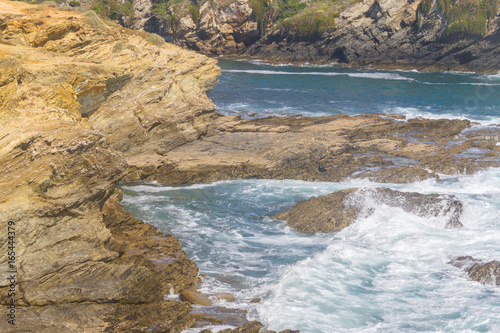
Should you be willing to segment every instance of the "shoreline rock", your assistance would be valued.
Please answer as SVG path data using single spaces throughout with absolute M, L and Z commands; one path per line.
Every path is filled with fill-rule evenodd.
M 425 194 L 398 191 L 387 188 L 368 188 L 366 189 L 354 189 L 340 190 L 327 195 L 316 197 L 301 201 L 288 210 L 273 217 L 277 219 L 285 220 L 290 227 L 299 231 L 307 233 L 321 232 L 326 233 L 339 231 L 351 224 L 359 218 L 370 216 L 379 205 L 400 208 L 407 212 L 426 218 L 439 218 L 444 220 L 443 228 L 459 228 L 463 226 L 460 219 L 463 209 L 462 202 L 452 195 Z
M 173 185 L 203 183 L 236 178 L 291 179 L 314 181 L 341 181 L 354 178 L 366 178 L 378 182 L 407 183 L 431 178 L 439 179 L 439 174 L 470 174 L 488 167 L 500 166 L 500 148 L 497 144 L 500 127 L 494 126 L 487 129 L 471 130 L 473 124 L 466 120 L 446 120 L 406 119 L 402 116 L 384 115 L 362 115 L 358 116 L 335 115 L 326 117 L 272 117 L 249 120 L 228 116 L 220 116 L 212 123 L 205 137 L 178 147 L 161 156 L 155 155 L 144 156 L 140 159 L 127 159 L 131 170 L 125 181 L 156 181 Z M 467 158 L 470 152 L 478 153 L 476 158 Z
M 180 242 L 173 236 L 160 234 L 157 229 L 134 218 L 120 206 L 121 192 L 115 188 L 128 172 L 127 157 L 120 150 L 127 152 L 133 148 L 152 151 L 197 139 L 208 127 L 214 107 L 206 94 L 217 81 L 219 73 L 214 60 L 163 42 L 145 33 L 135 32 L 104 23 L 98 17 L 60 11 L 50 6 L 36 6 L 0 0 L 0 152 L 0 219 L 5 226 L 11 220 L 15 227 L 14 247 L 16 256 L 12 269 L 16 269 L 15 296 L 9 295 L 9 281 L 0 281 L 0 300 L 3 305 L 16 301 L 16 331 L 49 332 L 118 332 L 144 330 L 178 332 L 194 324 L 199 316 L 190 315 L 190 302 L 163 299 L 164 295 L 195 287 L 199 283 L 198 269 L 182 250 Z M 5 255 L 0 260 L 0 274 L 6 276 L 9 269 Z M 7 252 L 7 232 L 0 234 L 0 246 Z M 11 332 L 13 327 L 2 319 L 0 331 Z M 106 116 L 108 128 L 98 121 Z M 128 149 L 123 149 L 119 142 L 128 144 Z
M 179 45 L 210 55 L 221 55 L 297 63 L 318 63 L 322 64 L 335 62 L 350 66 L 389 69 L 415 69 L 423 71 L 471 71 L 497 74 L 500 70 L 500 65 L 497 61 L 500 31 L 496 23 L 500 14 L 496 9 L 486 19 L 478 6 L 473 6 L 462 15 L 474 18 L 474 27 L 462 27 L 444 12 L 438 3 L 425 0 L 394 1 L 390 0 L 339 1 L 334 3 L 303 2 L 303 7 L 284 18 L 281 6 L 276 0 L 267 2 L 244 0 L 233 2 L 223 1 L 219 2 L 199 1 L 194 5 L 187 1 L 182 1 L 163 9 L 163 13 L 149 0 L 130 0 L 134 5 L 133 28 L 157 33 Z M 446 0 L 443 4 L 458 11 L 463 10 L 462 4 Z
M 211 181 L 238 177 L 285 178 L 334 181 L 352 177 L 370 177 L 376 180 L 405 182 L 438 177 L 437 173 L 473 172 L 499 163 L 498 128 L 465 132 L 472 124 L 462 120 L 405 120 L 396 116 L 371 115 L 351 117 L 341 115 L 314 119 L 293 117 L 269 118 L 247 121 L 234 117 L 219 117 L 206 94 L 217 82 L 219 71 L 214 60 L 176 47 L 143 32 L 136 32 L 102 21 L 95 15 L 58 11 L 50 6 L 36 6 L 0 0 L 0 192 L 1 223 L 14 222 L 16 227 L 17 329 L 40 332 L 68 331 L 76 332 L 152 330 L 178 332 L 202 320 L 213 320 L 190 312 L 192 303 L 165 299 L 163 295 L 195 288 L 199 280 L 197 267 L 182 250 L 180 242 L 173 236 L 163 234 L 123 210 L 118 183 L 125 180 L 155 180 L 174 184 Z M 10 302 L 8 281 L 0 283 L 0 299 L 4 305 Z M 459 155 L 471 148 L 480 149 L 483 157 L 473 161 Z M 6 276 L 7 260 L 0 258 L 0 273 Z M 6 251 L 7 233 L 0 233 L 0 243 Z M 8 332 L 12 327 L 1 320 L 0 330 Z
M 480 283 L 486 285 L 493 285 L 500 286 L 500 262 L 495 260 L 485 263 L 481 260 L 477 260 L 470 256 L 462 256 L 464 257 L 459 257 L 451 261 L 450 264 L 465 271 L 472 280 Z

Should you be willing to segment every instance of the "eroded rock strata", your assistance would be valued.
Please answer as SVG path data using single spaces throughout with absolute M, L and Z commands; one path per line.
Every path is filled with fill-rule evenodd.
M 246 50 L 246 54 L 262 57 L 304 62 L 310 60 L 324 62 L 333 61 L 351 65 L 390 68 L 403 68 L 425 70 L 457 70 L 491 72 L 497 73 L 500 69 L 499 55 L 500 51 L 500 30 L 496 23 L 500 14 L 498 2 L 494 2 L 494 14 L 487 17 L 471 1 L 388 0 L 341 1 L 347 5 L 340 9 L 332 27 L 324 31 L 303 36 L 297 28 L 296 33 L 290 34 L 284 29 L 276 28 Z M 459 9 L 465 12 L 459 14 Z
M 205 137 L 178 147 L 162 155 L 142 155 L 140 159 L 128 159 L 131 171 L 126 180 L 156 180 L 170 184 L 181 184 L 205 182 L 236 178 L 294 179 L 316 181 L 340 181 L 350 178 L 368 178 L 377 182 L 404 183 L 431 178 L 439 179 L 439 174 L 470 174 L 487 167 L 500 165 L 498 138 L 500 128 L 495 126 L 488 128 L 476 127 L 467 120 L 446 120 L 406 119 L 401 116 L 371 115 L 350 116 L 336 115 L 327 117 L 312 118 L 302 117 L 273 117 L 250 120 L 243 120 L 237 117 L 220 117 L 212 123 Z
M 326 233 L 340 231 L 361 217 L 366 217 L 372 214 L 378 206 L 383 205 L 401 208 L 405 211 L 426 218 L 438 218 L 444 228 L 458 228 L 463 226 L 460 220 L 463 208 L 461 201 L 452 195 L 424 194 L 412 192 L 403 192 L 385 188 L 370 188 L 366 189 L 356 189 L 340 190 L 327 195 L 316 197 L 301 201 L 290 209 L 275 216 L 278 219 L 285 220 L 289 226 L 299 231 L 310 233 L 321 232 Z
M 94 15 L 58 11 L 50 6 L 34 6 L 0 0 L 0 212 L 3 227 L 11 220 L 15 228 L 17 325 L 14 331 L 6 321 L 0 321 L 0 331 L 77 332 L 153 330 L 177 332 L 199 321 L 209 322 L 217 320 L 190 313 L 190 302 L 163 299 L 165 294 L 196 289 L 198 270 L 181 249 L 174 236 L 164 235 L 125 212 L 119 203 L 122 194 L 115 187 L 122 180 L 156 180 L 171 184 L 180 184 L 248 177 L 337 181 L 352 177 L 367 177 L 384 182 L 405 182 L 438 177 L 438 173 L 468 173 L 499 164 L 498 127 L 475 129 L 471 122 L 460 120 L 409 120 L 395 116 L 372 115 L 351 117 L 342 115 L 319 118 L 284 117 L 249 120 L 219 116 L 206 94 L 217 82 L 219 71 L 214 60 L 170 45 L 152 35 L 124 29 L 112 23 L 105 23 Z M 0 281 L 0 299 L 4 305 L 10 302 L 8 279 Z M 7 256 L 0 258 L 0 276 L 8 275 Z M 7 232 L 0 234 L 1 251 L 7 254 L 8 244 Z
M 199 280 L 197 266 L 182 252 L 180 242 L 172 236 L 164 235 L 125 212 L 119 203 L 121 194 L 115 187 L 129 171 L 126 158 L 120 151 L 128 150 L 117 144 L 121 132 L 108 129 L 113 126 L 129 129 L 128 142 L 145 150 L 157 148 L 150 141 L 174 146 L 195 139 L 205 130 L 214 107 L 205 94 L 216 82 L 219 74 L 215 62 L 197 54 L 169 45 L 146 34 L 137 33 L 104 23 L 94 15 L 58 11 L 49 6 L 36 6 L 0 1 L 0 215 L 5 231 L 9 220 L 15 231 L 14 243 L 15 259 L 10 268 L 5 255 L 0 257 L 0 276 L 7 276 L 15 268 L 15 296 L 9 295 L 9 281 L 3 278 L 0 283 L 0 299 L 4 305 L 16 301 L 16 326 L 0 320 L 1 332 L 100 332 L 105 331 L 128 332 L 143 330 L 177 332 L 193 324 L 198 316 L 190 315 L 190 302 L 164 300 L 164 295 L 195 287 Z M 98 116 L 103 108 L 109 110 L 126 95 L 121 115 L 109 120 L 108 127 L 98 127 Z M 1 252 L 8 253 L 7 231 L 0 233 Z M 86 119 L 96 114 L 93 128 Z M 206 123 L 192 129 L 189 123 Z M 135 119 L 127 119 L 128 111 L 135 114 Z M 161 130 L 163 140 L 156 138 Z

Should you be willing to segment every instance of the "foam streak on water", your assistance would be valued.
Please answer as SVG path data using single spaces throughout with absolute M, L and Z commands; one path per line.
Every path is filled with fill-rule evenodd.
M 399 209 L 373 203 L 376 212 L 335 234 L 304 235 L 290 229 L 282 222 L 269 217 L 288 208 L 299 200 L 345 188 L 381 186 L 364 180 L 335 183 L 324 183 L 297 181 L 253 180 L 225 181 L 193 187 L 168 187 L 155 184 L 129 184 L 124 186 L 124 204 L 133 214 L 180 238 L 185 250 L 208 276 L 202 289 L 206 292 L 231 291 L 241 299 L 260 297 L 264 300 L 256 305 L 243 301 L 223 305 L 249 309 L 249 317 L 263 322 L 270 329 L 279 331 L 288 327 L 305 332 L 500 332 L 500 292 L 497 287 L 485 286 L 468 279 L 465 273 L 447 263 L 456 256 L 469 255 L 486 261 L 500 259 L 500 169 L 492 169 L 472 176 L 449 177 L 441 181 L 430 180 L 408 185 L 382 184 L 398 190 L 425 193 L 455 194 L 465 205 L 462 229 L 444 229 L 442 221 L 425 219 Z
M 322 116 L 343 113 L 353 115 L 371 113 L 402 114 L 412 118 L 418 117 L 433 118 L 452 118 L 469 119 L 489 124 L 500 123 L 500 77 L 496 75 L 451 72 L 447 73 L 425 73 L 413 71 L 394 71 L 353 69 L 336 66 L 275 66 L 264 63 L 220 60 L 218 65 L 222 67 L 222 73 L 219 83 L 209 96 L 217 106 L 219 112 L 230 115 L 240 115 L 246 118 L 255 117 L 254 113 L 258 113 L 257 117 L 299 114 L 306 116 Z

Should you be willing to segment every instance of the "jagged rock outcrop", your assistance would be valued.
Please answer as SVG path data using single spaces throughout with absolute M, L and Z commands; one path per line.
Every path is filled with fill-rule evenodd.
M 233 2 L 228 2 L 228 6 L 220 7 L 217 3 L 208 1 L 201 5 L 199 12 L 200 17 L 198 23 L 194 22 L 191 17 L 187 17 L 180 21 L 179 26 L 174 33 L 175 39 L 179 41 L 179 44 L 208 54 L 219 54 L 236 53 L 243 50 L 257 40 L 260 36 L 257 22 L 253 18 L 251 5 L 248 0 L 238 0 Z
M 190 1 L 178 2 L 168 7 L 161 1 L 139 0 L 132 0 L 134 11 L 132 29 L 142 29 L 162 35 L 168 40 L 189 48 L 208 54 L 232 54 L 240 52 L 253 43 L 260 37 L 258 23 L 254 18 L 252 6 L 248 0 L 224 1 Z
M 301 201 L 290 209 L 275 216 L 278 219 L 285 220 L 289 226 L 299 231 L 309 233 L 321 232 L 326 233 L 340 231 L 361 217 L 369 216 L 381 205 L 400 208 L 407 212 L 426 218 L 440 218 L 444 228 L 457 228 L 462 227 L 460 219 L 463 209 L 463 205 L 460 200 L 451 195 L 425 194 L 410 192 L 403 192 L 385 188 L 369 188 L 367 189 L 354 189 L 340 190 L 327 195 L 316 197 Z
M 12 243 L 16 258 L 8 265 L 6 255 L 0 258 L 0 275 L 15 274 L 15 295 L 11 294 L 9 280 L 0 281 L 0 299 L 3 304 L 17 303 L 15 327 L 4 320 L 0 321 L 0 331 L 69 332 L 133 331 L 138 329 L 177 332 L 195 323 L 189 302 L 164 300 L 164 295 L 196 286 L 198 269 L 181 249 L 179 241 L 132 217 L 119 204 L 121 193 L 115 187 L 129 171 L 125 154 L 137 147 L 146 151 L 175 146 L 197 138 L 207 129 L 214 106 L 205 95 L 219 78 L 215 62 L 192 52 L 170 45 L 152 35 L 138 33 L 105 23 L 92 13 L 85 14 L 58 11 L 51 6 L 34 6 L 0 0 L 0 220 L 5 227 L 9 222 L 16 235 L 9 239 L 7 231 L 0 233 L 0 248 L 5 254 Z
M 500 262 L 495 260 L 485 263 L 470 256 L 465 256 L 463 257 L 459 257 L 454 260 L 450 262 L 454 266 L 464 270 L 472 280 L 479 282 L 486 285 L 493 285 L 500 286 Z
M 464 120 L 435 120 L 415 119 L 407 120 L 399 116 L 364 115 L 358 116 L 337 115 L 326 117 L 311 118 L 303 117 L 273 117 L 250 120 L 243 120 L 237 117 L 219 117 L 209 129 L 205 137 L 174 149 L 163 155 L 156 155 L 133 164 L 127 180 L 156 180 L 170 184 L 182 184 L 204 182 L 235 178 L 295 179 L 325 181 L 341 181 L 350 178 L 367 178 L 381 182 L 405 183 L 431 178 L 439 178 L 438 174 L 457 174 L 472 173 L 487 167 L 499 165 L 498 128 L 471 130 L 471 122 Z M 471 159 L 469 153 L 474 153 L 475 158 Z
M 276 61 L 299 61 L 336 62 L 359 66 L 369 66 L 389 68 L 404 68 L 426 70 L 459 70 L 493 72 L 500 72 L 500 30 L 492 20 L 483 36 L 473 32 L 464 32 L 448 33 L 447 28 L 449 24 L 436 2 L 426 0 L 431 6 L 427 14 L 418 7 L 423 1 L 365 0 L 355 2 L 340 11 L 334 27 L 317 36 L 300 36 L 283 33 L 283 29 L 275 29 L 245 51 L 245 55 L 267 58 L 272 58 Z M 477 7 L 475 12 L 469 12 L 469 16 L 477 15 Z M 486 29 L 487 22 L 482 23 Z
M 454 1 L 410 0 L 344 0 L 332 2 L 318 1 L 285 1 L 239 0 L 235 2 L 227 1 L 183 1 L 165 8 L 162 1 L 133 1 L 135 12 L 134 28 L 155 32 L 176 43 L 205 53 L 262 58 L 275 62 L 312 62 L 327 63 L 336 62 L 358 66 L 369 66 L 389 68 L 413 68 L 423 70 L 459 70 L 493 72 L 500 72 L 500 29 L 497 24 L 500 16 L 500 4 L 497 0 L 479 5 L 467 0 Z
M 340 180 L 349 177 L 370 177 L 376 180 L 402 182 L 439 176 L 435 173 L 470 173 L 499 163 L 498 131 L 494 128 L 474 131 L 467 120 L 413 120 L 377 115 L 351 117 L 339 116 L 320 118 L 270 118 L 248 121 L 233 117 L 219 117 L 206 94 L 216 83 L 219 73 L 215 61 L 171 45 L 156 36 L 124 29 L 112 23 L 105 23 L 91 12 L 85 14 L 57 11 L 51 5 L 37 6 L 0 0 L 0 217 L 4 226 L 10 222 L 15 230 L 15 260 L 10 269 L 5 256 L 0 259 L 0 275 L 6 276 L 11 268 L 16 270 L 15 297 L 9 296 L 9 280 L 0 281 L 0 299 L 4 305 L 15 299 L 18 313 L 15 330 L 5 321 L 0 321 L 0 331 L 78 332 L 151 330 L 177 332 L 195 323 L 200 317 L 190 313 L 190 302 L 164 299 L 164 295 L 194 288 L 198 282 L 196 265 L 187 258 L 174 237 L 158 233 L 156 229 L 135 219 L 119 205 L 121 193 L 115 187 L 122 180 L 157 180 L 174 184 L 244 177 Z M 8 233 L 0 233 L 0 250 L 6 253 L 9 248 Z M 474 159 L 466 158 L 470 148 L 481 157 Z

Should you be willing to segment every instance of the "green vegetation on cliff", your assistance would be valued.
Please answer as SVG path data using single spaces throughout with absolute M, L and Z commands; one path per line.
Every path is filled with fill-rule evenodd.
M 308 37 L 317 37 L 330 28 L 334 26 L 335 18 L 338 18 L 339 12 L 328 8 L 322 9 L 308 8 L 296 15 L 281 22 L 280 27 L 285 34 L 291 34 L 301 38 Z
M 279 0 L 278 3 L 279 10 L 278 19 L 282 20 L 291 17 L 295 15 L 306 7 L 306 3 L 302 2 L 299 0 Z
M 457 33 L 465 33 L 482 36 L 486 35 L 488 25 L 491 20 L 495 19 L 497 11 L 500 10 L 500 0 L 439 0 L 435 1 L 431 0 L 423 0 L 418 7 L 419 13 L 425 16 L 431 12 L 433 5 L 437 5 L 437 9 L 443 15 L 447 22 L 444 34 L 445 36 Z
M 445 34 L 450 34 L 460 32 L 466 32 L 472 34 L 477 34 L 483 36 L 486 34 L 487 22 L 495 17 L 497 10 L 500 5 L 500 0 L 464 0 L 460 1 L 444 0 L 438 0 L 438 5 L 448 22 L 445 32 Z
M 263 34 L 265 34 L 268 21 L 268 15 L 266 15 L 267 10 L 269 6 L 269 1 L 267 0 L 252 0 L 248 1 L 250 2 L 252 9 L 252 14 L 254 17 L 258 25 L 259 31 Z
M 360 0 L 319 0 L 308 3 L 302 3 L 298 0 L 280 0 L 278 4 L 279 9 L 278 22 L 278 27 L 285 35 L 293 35 L 300 38 L 316 38 L 329 29 L 335 26 L 335 20 L 339 15 L 340 11 L 346 7 L 359 1 Z

